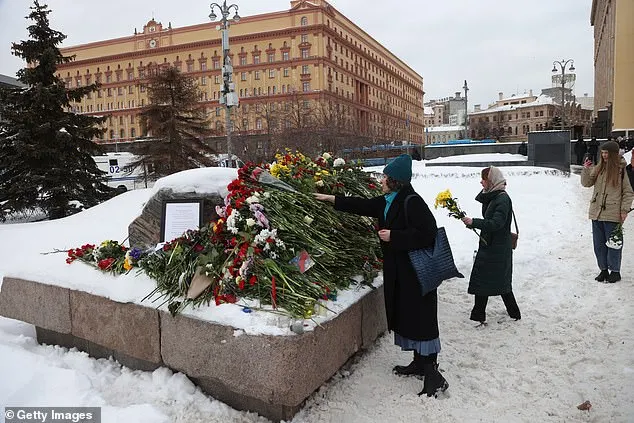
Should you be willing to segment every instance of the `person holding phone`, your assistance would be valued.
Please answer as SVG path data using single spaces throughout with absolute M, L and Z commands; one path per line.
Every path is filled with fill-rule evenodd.
M 594 187 L 589 207 L 589 217 L 592 222 L 592 228 L 594 251 L 600 272 L 594 279 L 600 282 L 614 283 L 621 280 L 620 268 L 623 248 L 608 248 L 606 243 L 616 226 L 625 221 L 634 199 L 634 193 L 631 185 L 625 177 L 626 161 L 619 155 L 619 144 L 611 140 L 601 145 L 599 162 L 595 167 L 590 159 L 586 158 L 581 175 L 581 184 L 585 187 Z

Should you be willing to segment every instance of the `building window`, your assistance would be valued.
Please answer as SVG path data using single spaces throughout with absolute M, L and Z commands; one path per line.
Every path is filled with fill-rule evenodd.
M 247 79 L 247 73 L 245 72 L 241 72 L 241 81 L 246 81 Z
M 286 92 L 286 85 L 283 84 L 282 87 L 282 94 L 285 94 Z
M 301 52 L 301 56 L 304 60 L 305 59 L 309 58 L 309 50 L 307 49 L 302 49 Z
M 125 131 L 124 129 L 120 129 L 120 134 L 119 138 L 125 138 Z
M 307 17 L 302 17 L 300 21 L 300 25 L 302 26 L 306 26 L 308 25 L 308 21 Z
M 259 80 L 260 78 L 260 71 L 258 70 L 256 70 L 254 74 L 254 78 L 255 80 Z
M 134 78 L 133 76 L 133 72 L 128 72 L 127 76 L 128 80 L 132 80 Z
M 107 96 L 110 97 L 112 96 L 112 88 L 107 88 Z
M 267 59 L 269 63 L 274 62 L 275 60 L 275 55 L 274 53 L 270 53 L 267 55 Z
M 289 75 L 289 68 L 284 68 L 283 71 L 283 75 L 284 77 L 288 77 Z
M 310 83 L 308 82 L 303 82 L 302 84 L 302 88 L 303 92 L 309 92 L 310 90 Z
M 269 78 L 274 78 L 275 76 L 275 69 L 269 69 Z
M 308 42 L 308 34 L 301 34 L 301 42 L 304 43 Z
M 310 74 L 309 67 L 308 65 L 303 65 L 302 68 L 302 74 Z
M 260 62 L 260 55 L 258 54 L 259 55 L 254 55 L 253 60 L 254 58 L 254 64 L 259 64 Z
M 205 62 L 201 62 L 200 65 L 201 70 L 203 71 L 207 70 L 207 63 Z
M 256 121 L 256 128 L 257 130 L 261 130 L 262 128 L 262 120 L 261 118 L 257 118 Z
M 274 96 L 277 92 L 276 86 L 273 86 L 272 89 L 272 93 Z
M 282 60 L 287 61 L 289 60 L 289 53 L 288 51 L 284 51 L 283 53 L 282 51 Z
M 206 85 L 207 78 L 206 76 L 202 76 L 201 79 L 201 85 L 204 85 L 202 86 Z
M 216 84 L 220 84 L 220 75 L 215 75 L 214 78 L 214 83 Z
M 192 72 L 194 69 L 193 63 L 188 63 L 187 66 L 187 72 Z
M 118 87 L 117 92 L 118 95 L 123 95 L 123 87 Z
M 133 86 L 131 85 L 129 86 L 128 87 L 128 94 L 132 94 L 133 92 Z

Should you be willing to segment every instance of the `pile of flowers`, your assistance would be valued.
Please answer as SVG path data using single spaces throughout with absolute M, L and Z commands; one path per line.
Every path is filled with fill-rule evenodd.
M 98 246 L 91 244 L 85 244 L 78 248 L 68 250 L 66 262 L 69 264 L 77 260 L 81 261 L 96 267 L 101 270 L 115 274 L 119 274 L 126 273 L 136 266 L 142 255 L 142 251 L 137 248 L 130 249 L 116 241 L 110 240 L 105 240 Z
M 369 284 L 381 268 L 379 243 L 374 222 L 368 218 L 334 211 L 331 205 L 314 200 L 313 192 L 370 197 L 380 194 L 379 184 L 357 164 L 334 158 L 327 153 L 313 160 L 299 153 L 277 154 L 274 165 L 248 163 L 238 171 L 238 178 L 230 183 L 224 205 L 216 209 L 218 217 L 198 230 L 190 231 L 155 250 L 143 253 L 133 263 L 157 281 L 157 288 L 147 296 L 162 300 L 174 315 L 188 305 L 235 303 L 243 299 L 254 300 L 258 307 L 290 314 L 294 317 L 310 318 L 320 300 L 335 300 L 338 290 L 348 288 L 355 276 L 362 275 Z

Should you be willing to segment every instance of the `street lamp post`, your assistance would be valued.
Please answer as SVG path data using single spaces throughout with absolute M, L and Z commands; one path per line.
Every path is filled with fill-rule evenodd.
M 565 127 L 565 73 L 566 69 L 570 64 L 568 70 L 572 72 L 575 70 L 574 63 L 574 59 L 562 60 L 560 61 L 554 61 L 553 66 L 552 73 L 558 72 L 557 66 L 561 71 L 561 100 L 562 112 L 561 121 L 562 131 Z
M 468 131 L 468 92 L 469 88 L 468 87 L 466 79 L 464 82 L 464 86 L 462 87 L 465 93 L 465 118 L 464 123 L 465 135 L 464 139 L 468 139 L 469 138 Z
M 227 167 L 233 167 L 233 149 L 231 137 L 231 124 L 230 113 L 231 107 L 239 105 L 239 100 L 235 90 L 235 86 L 232 80 L 233 76 L 233 69 L 229 53 L 229 33 L 230 21 L 228 17 L 232 9 L 235 9 L 234 15 L 232 19 L 233 22 L 237 22 L 241 19 L 238 13 L 238 7 L 235 3 L 228 6 L 224 0 L 222 5 L 215 3 L 210 4 L 211 13 L 209 15 L 210 21 L 215 21 L 217 17 L 214 12 L 214 8 L 218 8 L 222 16 L 220 20 L 221 24 L 219 28 L 221 32 L 223 55 L 223 61 L 222 70 L 223 80 L 221 90 L 222 96 L 219 103 L 225 105 L 225 115 L 227 143 Z

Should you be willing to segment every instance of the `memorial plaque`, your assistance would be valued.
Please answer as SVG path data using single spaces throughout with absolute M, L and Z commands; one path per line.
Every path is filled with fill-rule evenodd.
M 189 200 L 167 200 L 163 202 L 163 209 L 161 221 L 161 242 L 170 241 L 179 237 L 188 230 L 196 230 L 201 226 L 202 222 L 203 199 Z

